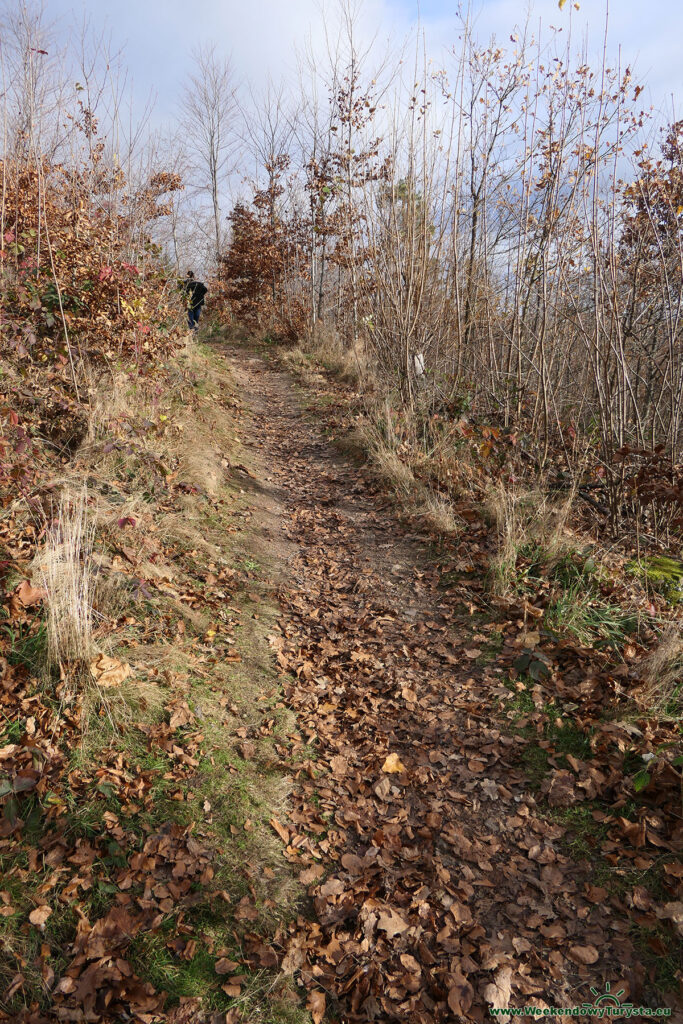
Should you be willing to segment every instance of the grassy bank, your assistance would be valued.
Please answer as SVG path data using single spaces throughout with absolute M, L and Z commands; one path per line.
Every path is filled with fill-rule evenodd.
M 0 620 L 3 678 L 2 786 L 4 810 L 1 828 L 0 1017 L 7 1020 L 100 1019 L 185 1019 L 220 1012 L 222 1020 L 293 1022 L 308 1019 L 288 983 L 276 974 L 278 933 L 297 907 L 299 886 L 281 855 L 281 844 L 272 826 L 287 795 L 293 722 L 282 705 L 268 640 L 277 611 L 257 531 L 245 531 L 253 513 L 244 484 L 247 457 L 239 442 L 242 411 L 218 356 L 192 341 L 153 383 L 125 374 L 91 396 L 87 435 L 53 481 L 41 482 L 33 509 L 18 501 L 5 508 L 2 519 L 5 599 Z

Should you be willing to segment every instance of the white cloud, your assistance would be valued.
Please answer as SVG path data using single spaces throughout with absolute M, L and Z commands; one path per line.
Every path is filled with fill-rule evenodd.
M 94 27 L 107 25 L 116 44 L 125 44 L 131 76 L 139 96 L 157 92 L 157 118 L 172 117 L 193 46 L 209 42 L 231 57 L 240 76 L 258 90 L 261 83 L 295 72 L 297 50 L 303 49 L 308 38 L 319 53 L 324 47 L 326 23 L 333 40 L 338 33 L 334 16 L 335 0 L 326 1 L 327 15 L 318 0 L 174 0 L 120 0 L 114 5 L 105 0 L 48 0 L 48 11 L 56 17 L 85 11 Z M 654 104 L 659 107 L 683 86 L 680 51 L 683 16 L 676 0 L 618 0 L 610 9 L 609 52 L 616 57 L 618 43 L 622 43 L 622 64 L 637 64 L 637 72 L 646 78 Z M 580 11 L 575 11 L 571 0 L 559 12 L 556 0 L 535 0 L 530 9 L 530 24 L 535 28 L 539 21 L 568 30 L 571 18 L 573 38 L 578 45 L 587 32 L 589 53 L 593 59 L 599 57 L 604 29 L 605 0 L 580 0 Z M 417 19 L 418 4 L 412 0 L 358 0 L 360 39 L 402 39 Z M 493 33 L 505 44 L 515 25 L 525 18 L 526 8 L 516 0 L 473 0 L 477 30 L 483 40 Z M 436 60 L 440 50 L 454 43 L 457 35 L 456 0 L 425 0 L 420 4 L 428 45 Z

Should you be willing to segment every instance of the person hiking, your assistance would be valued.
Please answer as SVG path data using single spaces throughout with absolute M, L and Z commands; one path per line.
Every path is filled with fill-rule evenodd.
M 197 330 L 198 326 L 200 315 L 208 288 L 201 282 L 195 279 L 194 272 L 188 271 L 185 280 L 181 283 L 186 293 L 188 306 L 188 323 L 190 330 Z

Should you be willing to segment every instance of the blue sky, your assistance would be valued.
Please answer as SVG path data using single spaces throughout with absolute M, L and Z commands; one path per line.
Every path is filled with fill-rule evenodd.
M 271 76 L 276 79 L 296 67 L 295 50 L 309 34 L 315 43 L 323 37 L 323 17 L 320 0 L 113 0 L 45 0 L 48 17 L 82 20 L 85 12 L 93 28 L 110 29 L 114 46 L 125 46 L 126 58 L 138 102 L 152 91 L 156 97 L 155 121 L 172 118 L 193 45 L 213 41 L 219 49 L 231 54 L 240 76 L 257 88 Z M 610 53 L 615 54 L 620 43 L 623 64 L 636 64 L 636 78 L 647 85 L 645 96 L 656 108 L 671 111 L 673 93 L 676 115 L 683 118 L 683 8 L 677 0 L 610 0 Z M 536 0 L 528 7 L 533 26 L 541 22 L 568 30 L 572 17 L 572 34 L 577 43 L 585 32 L 590 53 L 597 55 L 601 50 L 605 19 L 605 0 L 580 0 L 580 11 L 573 10 L 571 0 L 559 11 L 556 0 Z M 410 0 L 368 0 L 363 4 L 362 33 L 401 40 L 417 20 L 418 5 Z M 527 7 L 514 0 L 472 0 L 482 40 L 494 32 L 504 44 L 517 23 L 524 20 Z M 456 36 L 455 3 L 445 0 L 420 0 L 420 14 L 431 54 L 438 62 L 439 54 Z

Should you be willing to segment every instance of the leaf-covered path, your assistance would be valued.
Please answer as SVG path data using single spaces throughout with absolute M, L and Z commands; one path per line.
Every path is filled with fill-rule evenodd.
M 421 1022 L 488 1019 L 489 1006 L 573 1007 L 610 987 L 638 1005 L 649 988 L 630 936 L 631 922 L 626 904 L 592 876 L 590 862 L 571 859 L 566 842 L 567 822 L 551 812 L 523 770 L 521 755 L 527 742 L 506 716 L 511 682 L 491 650 L 503 627 L 472 613 L 458 588 L 447 589 L 426 544 L 399 525 L 385 493 L 327 441 L 318 418 L 302 408 L 292 379 L 246 349 L 225 350 L 251 416 L 250 438 L 256 490 L 267 496 L 273 549 L 280 552 L 282 635 L 273 638 L 282 670 L 285 699 L 296 714 L 305 744 L 296 751 L 299 767 L 286 820 L 276 822 L 287 859 L 296 865 L 312 899 L 311 912 L 292 924 L 281 967 L 303 979 L 314 1019 Z M 589 796 L 601 781 L 591 763 L 573 757 L 575 778 Z

